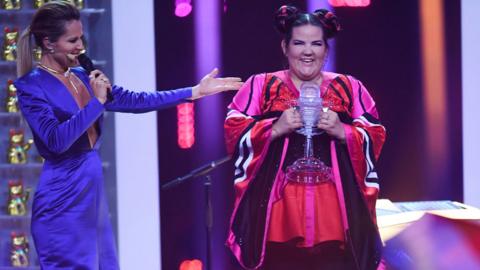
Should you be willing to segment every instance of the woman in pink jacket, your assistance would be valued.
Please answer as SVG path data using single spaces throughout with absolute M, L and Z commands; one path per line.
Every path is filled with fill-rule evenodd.
M 306 269 L 376 269 L 381 267 L 381 241 L 375 221 L 375 204 L 379 190 L 378 179 L 375 166 L 385 139 L 385 129 L 380 123 L 374 100 L 361 82 L 352 76 L 322 71 L 328 51 L 328 42 L 340 29 L 335 15 L 327 10 L 318 10 L 312 13 L 301 13 L 293 6 L 283 6 L 276 12 L 276 25 L 283 38 L 281 45 L 289 65 L 288 69 L 270 73 L 257 74 L 250 77 L 233 99 L 225 123 L 227 149 L 235 161 L 235 202 L 227 244 L 244 269 Z M 305 137 L 293 131 L 303 126 L 302 119 L 298 111 L 292 108 L 292 102 L 298 99 L 300 87 L 305 81 L 318 85 L 323 101 L 323 112 L 316 126 L 324 133 L 313 137 L 314 143 L 313 155 L 322 161 L 327 171 L 319 182 L 295 182 L 287 180 L 286 169 L 297 159 L 303 157 Z

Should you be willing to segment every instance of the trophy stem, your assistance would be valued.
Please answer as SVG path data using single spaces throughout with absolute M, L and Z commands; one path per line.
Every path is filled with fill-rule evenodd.
M 308 158 L 313 156 L 313 144 L 312 135 L 308 134 L 306 137 L 306 142 L 304 150 L 304 156 Z
M 301 87 L 299 97 L 296 104 L 302 119 L 303 127 L 297 130 L 298 133 L 303 134 L 306 138 L 304 149 L 304 157 L 297 159 L 294 163 L 287 167 L 286 174 L 287 181 L 308 185 L 313 185 L 330 182 L 333 182 L 332 169 L 326 165 L 318 158 L 314 157 L 313 136 L 323 133 L 317 126 L 322 110 L 322 104 L 323 100 L 321 96 L 321 92 L 317 84 L 310 82 L 304 82 Z

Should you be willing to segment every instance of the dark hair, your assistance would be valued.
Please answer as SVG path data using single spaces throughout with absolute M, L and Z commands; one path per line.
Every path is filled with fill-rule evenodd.
M 65 32 L 65 27 L 67 23 L 73 20 L 80 20 L 80 13 L 78 9 L 68 1 L 51 1 L 41 6 L 35 13 L 29 26 L 23 31 L 18 43 L 17 71 L 18 77 L 26 73 L 32 68 L 33 64 L 32 50 L 31 37 L 33 36 L 36 45 L 40 47 L 44 50 L 43 40 L 47 38 L 52 42 L 56 42 Z
M 46 36 L 52 42 L 56 42 L 60 36 L 65 33 L 65 26 L 67 22 L 74 20 L 80 20 L 80 13 L 78 9 L 68 1 L 53 1 L 47 3 L 39 8 L 37 12 L 34 15 L 30 27 L 30 31 L 33 35 L 36 45 L 43 48 L 43 40 Z
M 323 31 L 324 35 L 324 41 L 328 49 L 327 40 L 334 37 L 341 29 L 340 25 L 336 16 L 331 12 L 325 9 L 320 9 L 316 10 L 312 13 L 301 13 L 295 6 L 285 5 L 279 8 L 275 14 L 275 25 L 277 29 L 284 37 L 287 47 L 292 37 L 292 31 L 294 27 L 305 25 L 312 25 L 320 27 Z

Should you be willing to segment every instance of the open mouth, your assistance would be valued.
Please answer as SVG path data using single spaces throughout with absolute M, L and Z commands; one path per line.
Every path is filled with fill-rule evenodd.
M 79 55 L 85 53 L 85 50 L 81 50 L 81 51 L 74 53 L 69 53 L 67 54 L 67 58 L 72 61 L 76 61 Z
M 303 63 L 310 64 L 314 62 L 314 59 L 301 59 L 300 61 Z
M 78 55 L 79 54 L 75 54 L 69 53 L 68 55 L 67 53 L 67 58 L 71 61 L 75 61 L 77 59 Z
M 67 56 L 67 61 L 69 62 L 68 65 L 72 67 L 73 66 L 77 66 L 79 65 L 78 56 L 82 53 L 69 53 L 65 56 Z

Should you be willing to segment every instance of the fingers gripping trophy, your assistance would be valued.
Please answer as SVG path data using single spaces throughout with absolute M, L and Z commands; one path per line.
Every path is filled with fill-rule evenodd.
M 320 118 L 320 115 L 329 108 L 322 107 L 323 100 L 322 100 L 320 88 L 317 84 L 310 82 L 304 82 L 301 86 L 300 95 L 296 103 L 296 107 L 301 115 L 303 123 L 303 127 L 297 130 L 298 133 L 303 134 L 306 138 L 304 153 L 304 157 L 297 160 L 287 168 L 286 176 L 288 181 L 309 184 L 319 184 L 325 182 L 331 181 L 331 169 L 327 166 L 319 159 L 313 156 L 313 136 L 323 133 L 322 129 L 317 129 L 316 125 Z

